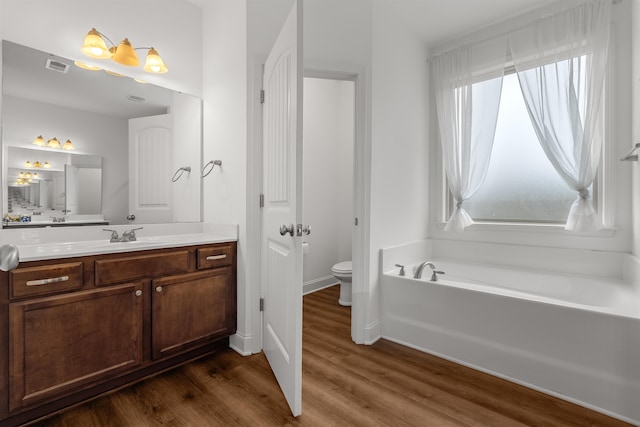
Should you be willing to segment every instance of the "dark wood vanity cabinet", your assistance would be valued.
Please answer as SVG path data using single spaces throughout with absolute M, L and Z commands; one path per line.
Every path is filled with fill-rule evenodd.
M 18 425 L 177 365 L 228 346 L 228 337 L 236 331 L 236 243 L 230 242 L 220 244 L 100 255 L 78 258 L 21 263 L 17 269 L 0 275 L 3 288 L 0 338 L 2 342 L 0 390 L 6 390 L 7 398 L 0 400 L 0 426 Z

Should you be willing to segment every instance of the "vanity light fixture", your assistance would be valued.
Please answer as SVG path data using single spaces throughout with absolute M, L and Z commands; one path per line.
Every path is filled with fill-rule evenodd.
M 71 151 L 75 150 L 75 148 L 72 143 L 68 138 L 62 147 L 65 150 Z
M 52 167 L 46 160 L 43 166 L 46 169 L 48 169 Z
M 88 33 L 81 48 L 81 52 L 92 58 L 101 59 L 111 59 L 120 64 L 128 66 L 140 66 L 140 61 L 135 51 L 137 49 L 148 49 L 146 60 L 143 69 L 148 72 L 153 73 L 166 73 L 168 69 L 156 50 L 152 47 L 148 47 L 134 48 L 128 39 L 124 38 L 121 43 L 117 46 L 105 35 L 92 28 Z M 110 43 L 111 47 L 108 47 L 104 39 Z
M 37 161 L 35 161 L 33 165 L 34 168 L 42 168 L 42 166 L 41 162 Z
M 25 163 L 25 168 L 31 168 L 35 166 L 33 165 L 32 165 L 30 161 L 27 160 Z

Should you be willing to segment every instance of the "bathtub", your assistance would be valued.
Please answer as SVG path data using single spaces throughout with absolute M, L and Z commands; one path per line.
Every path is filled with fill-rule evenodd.
M 426 257 L 445 273 L 435 282 L 431 282 L 431 268 L 425 267 L 422 279 L 413 279 L 414 263 L 405 266 L 407 276 L 399 277 L 399 270 L 386 258 L 383 252 L 383 272 L 381 278 L 381 307 L 382 337 L 442 357 L 579 404 L 640 426 L 640 291 L 636 280 L 586 276 L 557 272 L 553 273 L 527 268 Z

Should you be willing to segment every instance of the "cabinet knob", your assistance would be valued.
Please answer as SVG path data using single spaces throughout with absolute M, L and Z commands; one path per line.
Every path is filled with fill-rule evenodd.
M 157 286 L 155 289 L 155 290 L 157 293 L 161 293 L 163 289 L 162 286 Z
M 135 296 L 140 297 L 142 294 L 143 293 L 142 290 L 136 290 L 135 292 Z

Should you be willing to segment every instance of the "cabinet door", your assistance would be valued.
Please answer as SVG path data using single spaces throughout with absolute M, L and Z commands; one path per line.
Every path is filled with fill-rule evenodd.
M 152 299 L 152 356 L 156 359 L 184 351 L 227 335 L 235 333 L 236 323 L 235 316 L 236 302 L 235 279 L 231 266 L 207 271 L 153 280 Z
M 107 379 L 142 363 L 142 327 L 143 311 L 142 284 L 137 283 L 55 296 L 9 304 L 10 390 L 9 403 L 10 411 L 36 403 L 40 403 L 78 391 L 103 379 Z

